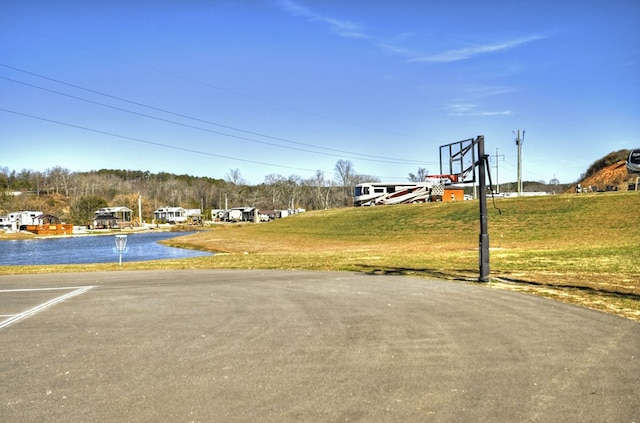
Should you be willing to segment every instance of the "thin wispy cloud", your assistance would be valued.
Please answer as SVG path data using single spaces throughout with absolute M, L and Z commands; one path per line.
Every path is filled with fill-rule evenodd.
M 328 25 L 331 31 L 341 36 L 352 38 L 368 38 L 360 26 L 349 21 L 337 19 L 332 17 L 325 16 L 310 9 L 298 3 L 291 0 L 278 0 L 278 5 L 293 15 L 304 17 L 311 21 L 318 22 Z
M 294 0 L 276 0 L 278 5 L 287 12 L 295 16 L 299 16 L 328 26 L 331 31 L 338 35 L 345 37 L 362 39 L 384 51 L 407 58 L 408 62 L 427 63 L 446 63 L 470 59 L 482 55 L 508 50 L 532 42 L 548 38 L 548 35 L 532 35 L 513 39 L 497 43 L 472 46 L 429 55 L 421 55 L 410 49 L 400 46 L 396 41 L 411 37 L 415 34 L 411 32 L 402 33 L 388 39 L 384 39 L 371 35 L 361 26 L 350 21 L 323 15 Z
M 412 62 L 445 63 L 459 61 L 468 59 L 485 54 L 493 53 L 510 49 L 532 42 L 548 38 L 546 35 L 533 35 L 493 44 L 479 45 L 458 49 L 450 50 L 442 53 L 431 55 L 416 57 L 410 60 Z
M 477 104 L 469 103 L 458 103 L 456 104 L 450 104 L 448 107 L 449 112 L 448 113 L 449 116 L 473 116 L 480 117 L 487 116 L 485 117 L 494 116 L 510 116 L 514 114 L 511 110 L 495 111 L 485 110 L 481 110 L 481 105 Z
M 416 54 L 410 50 L 387 42 L 374 42 L 373 44 L 379 48 L 383 50 L 397 55 L 401 55 L 406 57 L 410 57 Z

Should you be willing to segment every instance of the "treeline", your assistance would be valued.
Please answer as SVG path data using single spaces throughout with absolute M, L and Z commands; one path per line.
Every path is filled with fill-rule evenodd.
M 304 179 L 296 175 L 285 176 L 277 174 L 268 174 L 260 185 L 247 185 L 239 170 L 230 170 L 224 179 L 220 179 L 144 171 L 103 169 L 89 172 L 74 172 L 61 167 L 56 167 L 42 171 L 24 170 L 18 171 L 0 166 L 0 215 L 19 210 L 39 210 L 56 216 L 67 223 L 86 224 L 97 208 L 108 206 L 125 206 L 137 212 L 139 195 L 142 201 L 143 220 L 151 221 L 155 209 L 167 206 L 202 209 L 209 216 L 210 210 L 244 206 L 256 207 L 263 210 L 270 209 L 302 208 L 310 210 L 350 206 L 354 185 L 364 181 L 377 181 L 375 177 L 357 174 L 350 161 L 341 160 L 336 163 L 334 179 L 326 178 L 323 171 L 317 171 L 313 178 Z

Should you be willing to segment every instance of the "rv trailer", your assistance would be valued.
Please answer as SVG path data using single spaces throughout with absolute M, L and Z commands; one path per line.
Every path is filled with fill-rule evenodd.
M 426 176 L 424 182 L 377 182 L 361 183 L 356 185 L 354 191 L 353 202 L 354 206 L 369 206 L 398 204 L 419 203 L 442 200 L 446 187 L 459 182 L 458 175 L 446 174 L 441 175 L 432 175 Z M 462 193 L 459 199 L 463 199 Z
M 388 183 L 380 182 L 362 183 L 355 186 L 353 201 L 354 206 L 368 206 L 398 204 L 425 202 L 429 201 L 432 191 L 433 183 L 429 181 L 423 182 L 409 182 L 405 183 L 399 182 L 392 182 Z

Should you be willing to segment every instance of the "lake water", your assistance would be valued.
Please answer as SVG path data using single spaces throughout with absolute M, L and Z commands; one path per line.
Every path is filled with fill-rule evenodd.
M 87 236 L 0 241 L 0 265 L 30 265 L 95 263 L 118 262 L 119 258 L 114 235 L 100 235 L 98 236 Z M 158 241 L 183 235 L 187 233 L 163 232 L 127 233 L 126 251 L 122 254 L 122 262 L 185 258 L 212 255 L 207 252 L 170 247 L 158 244 Z

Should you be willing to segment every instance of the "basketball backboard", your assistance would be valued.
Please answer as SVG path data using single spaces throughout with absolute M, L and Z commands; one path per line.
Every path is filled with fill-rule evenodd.
M 478 161 L 476 145 L 478 141 L 478 138 L 475 139 L 472 138 L 440 146 L 440 173 L 443 175 L 454 175 L 457 183 L 471 183 L 476 182 L 476 174 L 475 167 Z

